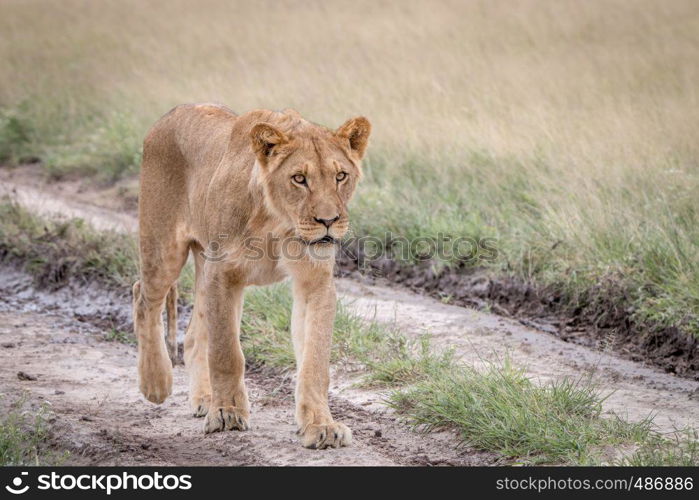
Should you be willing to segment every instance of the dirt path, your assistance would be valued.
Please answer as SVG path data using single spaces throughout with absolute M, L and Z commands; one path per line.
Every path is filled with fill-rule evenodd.
M 57 183 L 47 183 L 41 180 L 41 173 L 36 168 L 29 166 L 10 170 L 0 168 L 0 197 L 8 196 L 35 212 L 44 215 L 60 214 L 66 217 L 79 217 L 84 219 L 96 228 L 102 230 L 112 230 L 130 232 L 137 232 L 137 219 L 112 199 L 116 196 L 113 188 L 95 192 L 84 190 L 80 182 L 74 181 L 69 181 Z
M 253 373 L 246 377 L 252 405 L 251 431 L 243 433 L 231 432 L 203 435 L 203 420 L 192 417 L 188 410 L 185 371 L 180 365 L 175 368 L 173 396 L 160 406 L 150 404 L 141 397 L 137 387 L 135 349 L 128 345 L 101 340 L 101 331 L 62 316 L 33 313 L 0 311 L 0 376 L 4 382 L 2 405 L 26 396 L 29 408 L 44 403 L 50 411 L 52 434 L 56 447 L 71 451 L 67 464 L 120 465 L 429 465 L 443 464 L 464 465 L 493 463 L 494 455 L 455 448 L 455 435 L 447 433 L 425 435 L 412 432 L 378 409 L 368 409 L 356 400 L 358 394 L 353 391 L 353 401 L 347 400 L 336 386 L 332 389 L 331 407 L 336 417 L 352 427 L 355 439 L 353 446 L 337 450 L 318 451 L 304 449 L 298 443 L 293 422 L 292 380 L 277 375 Z M 17 374 L 21 371 L 37 380 L 21 380 Z
M 101 463 L 243 463 L 384 464 L 431 463 L 490 463 L 494 457 L 455 450 L 451 434 L 418 435 L 401 428 L 379 403 L 382 395 L 351 389 L 351 381 L 336 378 L 333 394 L 334 410 L 354 427 L 357 445 L 333 455 L 322 455 L 299 448 L 293 435 L 289 382 L 252 373 L 250 386 L 255 402 L 255 427 L 251 433 L 228 439 L 226 434 L 203 438 L 199 422 L 187 416 L 184 374 L 178 367 L 174 398 L 162 407 L 153 407 L 141 399 L 136 389 L 133 348 L 89 339 L 73 347 L 74 326 L 57 326 L 60 322 L 49 321 L 32 310 L 32 304 L 41 303 L 30 288 L 18 276 L 5 280 L 4 303 L 23 313 L 4 313 L 2 335 L 12 337 L 21 348 L 2 350 L 5 380 L 12 379 L 13 392 L 25 387 L 40 389 L 34 394 L 49 398 L 58 417 L 67 426 L 67 435 L 91 435 Z M 453 348 L 464 361 L 475 364 L 508 354 L 540 382 L 566 377 L 593 376 L 610 395 L 604 408 L 639 420 L 652 413 L 659 428 L 665 432 L 687 425 L 696 426 L 699 419 L 699 383 L 616 357 L 600 346 L 596 350 L 569 343 L 505 318 L 455 306 L 393 288 L 369 285 L 338 279 L 339 293 L 362 315 L 398 325 L 408 335 L 432 334 L 434 345 Z M 97 227 L 131 231 L 136 227 L 136 220 L 126 212 L 99 206 L 100 195 L 80 193 L 76 185 L 32 186 L 23 177 L 0 171 L 0 194 L 8 193 L 31 209 L 44 214 L 57 212 L 83 217 Z M 41 375 L 36 382 L 16 382 L 16 371 L 36 369 Z M 64 318 L 73 307 L 65 295 L 50 306 Z M 99 307 L 104 310 L 124 308 L 119 298 L 106 298 Z M 64 395 L 54 395 L 56 381 L 73 388 Z M 87 354 L 78 362 L 68 359 L 80 348 Z M 83 376 L 98 378 L 86 392 Z M 95 414 L 92 420 L 80 420 L 91 407 Z M 32 327 L 11 328 L 11 322 L 26 323 Z M 0 286 L 0 307 L 3 303 L 3 292 Z M 181 440 L 171 439 L 181 431 Z M 75 370 L 71 378 L 68 366 Z M 49 341 L 53 337 L 66 340 Z M 65 359 L 64 364 L 52 360 Z

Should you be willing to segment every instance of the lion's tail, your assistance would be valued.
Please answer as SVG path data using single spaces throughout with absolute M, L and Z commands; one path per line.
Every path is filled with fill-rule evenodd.
M 169 355 L 173 366 L 177 363 L 178 359 L 177 338 L 177 297 L 178 299 L 177 283 L 175 282 L 171 287 L 167 295 L 166 302 L 166 319 L 167 317 L 166 343 Z

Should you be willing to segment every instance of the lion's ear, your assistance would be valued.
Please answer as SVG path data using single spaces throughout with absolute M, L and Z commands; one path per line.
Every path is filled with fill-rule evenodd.
M 365 117 L 357 117 L 349 120 L 339 127 L 335 133 L 337 136 L 348 140 L 351 148 L 360 160 L 364 155 L 368 144 L 368 140 L 371 130 L 371 124 Z
M 258 123 L 251 129 L 250 136 L 253 150 L 257 156 L 259 161 L 264 165 L 274 154 L 275 147 L 287 143 L 289 140 L 285 134 L 268 123 Z

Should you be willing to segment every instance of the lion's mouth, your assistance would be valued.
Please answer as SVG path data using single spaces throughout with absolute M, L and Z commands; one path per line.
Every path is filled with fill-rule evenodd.
M 326 234 L 326 235 L 321 238 L 314 240 L 309 243 L 309 245 L 322 245 L 333 244 L 337 241 L 331 236 Z

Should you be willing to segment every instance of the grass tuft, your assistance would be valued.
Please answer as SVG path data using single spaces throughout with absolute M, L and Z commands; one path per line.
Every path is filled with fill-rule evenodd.
M 0 108 L 0 162 L 8 162 L 12 164 L 17 164 L 30 158 L 29 149 L 32 133 L 32 125 L 21 113 L 23 106 L 20 105 L 15 112 L 5 110 Z
M 46 441 L 49 435 L 46 417 L 46 409 L 42 406 L 38 411 L 24 409 L 25 401 L 21 399 L 10 404 L 8 409 L 0 419 L 0 466 L 41 465 L 52 465 L 59 463 L 62 459 L 47 449 Z
M 699 435 L 696 430 L 685 429 L 667 437 L 655 436 L 644 443 L 632 454 L 617 461 L 614 465 L 629 466 L 699 466 Z
M 629 424 L 616 416 L 602 418 L 602 396 L 590 382 L 565 380 L 541 386 L 534 383 L 521 370 L 514 368 L 507 359 L 500 363 L 491 363 L 482 371 L 471 367 L 451 365 L 409 387 L 396 390 L 390 395 L 389 405 L 403 415 L 407 422 L 424 430 L 451 428 L 458 430 L 465 444 L 476 448 L 496 451 L 520 462 L 532 464 L 574 463 L 578 464 L 592 462 L 594 450 L 599 446 L 643 442 L 651 436 L 651 419 Z

